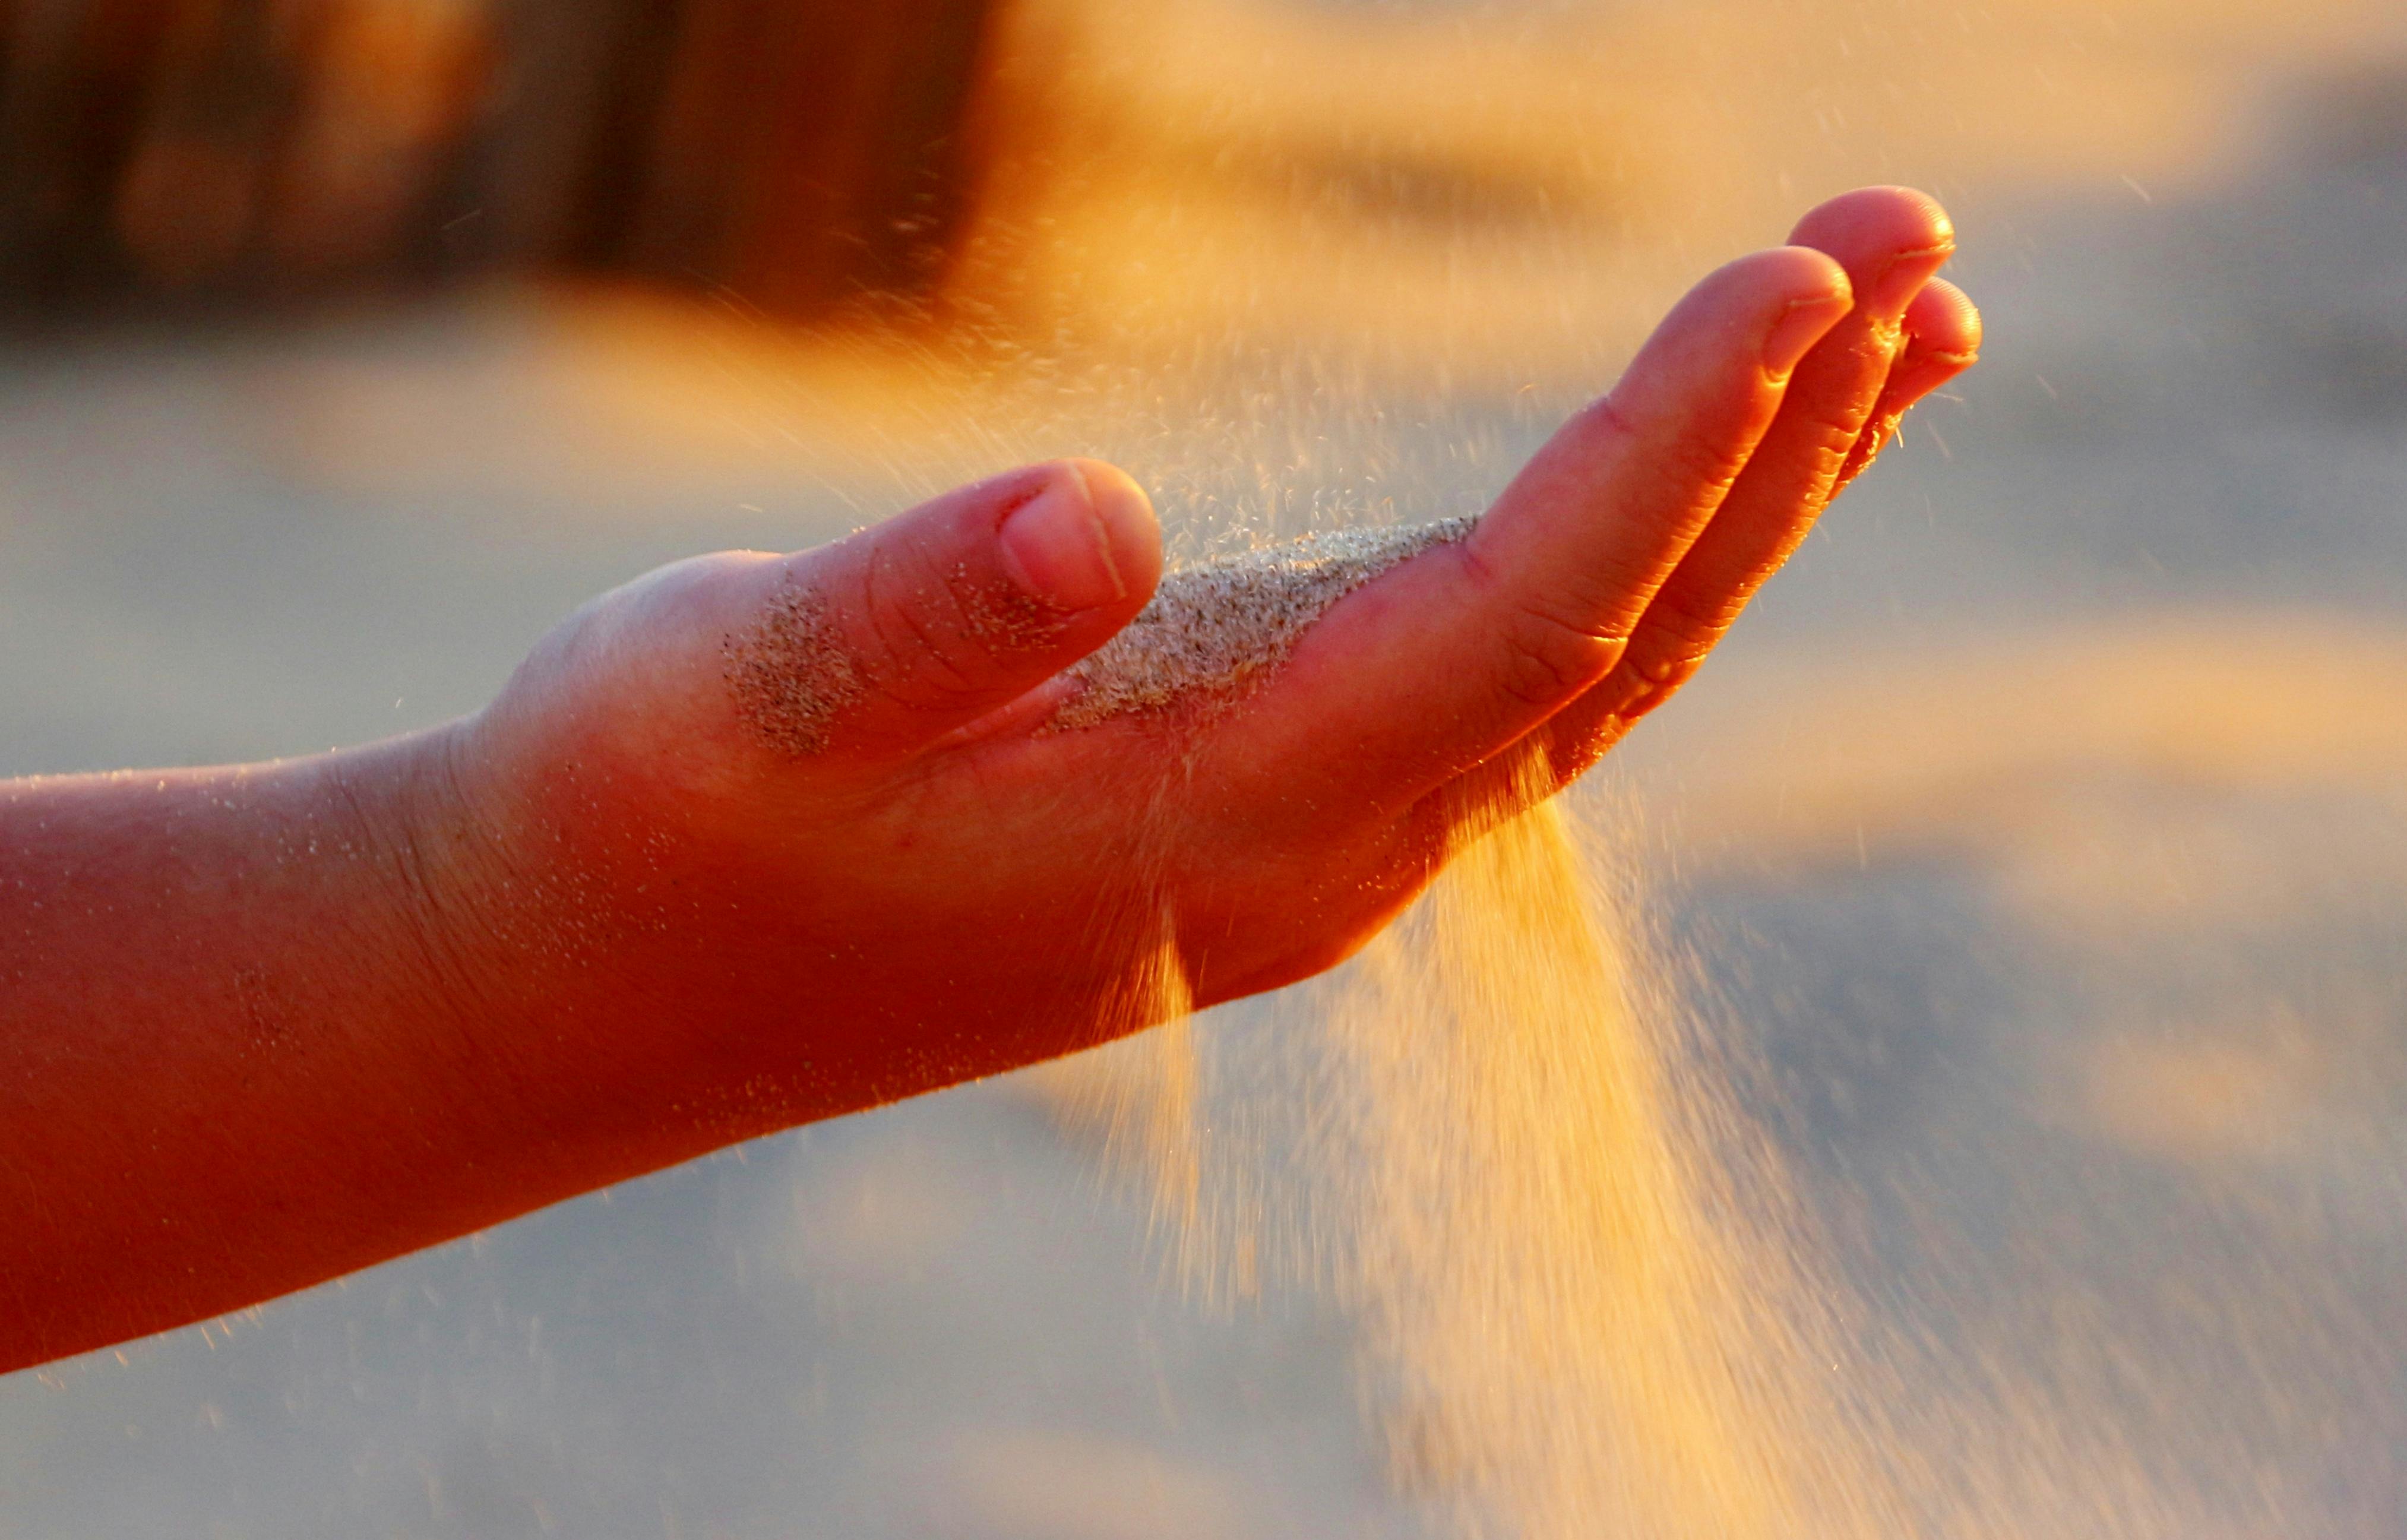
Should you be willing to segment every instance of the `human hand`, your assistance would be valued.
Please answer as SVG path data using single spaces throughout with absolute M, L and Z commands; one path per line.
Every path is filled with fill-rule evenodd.
M 1145 1024 L 1141 974 L 1165 944 L 1199 1005 L 1277 986 L 1328 966 L 1360 946 L 1430 877 L 1463 820 L 1533 764 L 1547 785 L 1568 782 L 1681 684 L 1910 406 L 1971 364 L 1980 331 L 1971 302 L 1934 275 L 1953 250 L 1946 217 L 1922 194 L 1877 188 L 1837 198 L 1805 217 L 1789 246 L 1746 257 L 1708 277 L 1675 307 L 1611 393 L 1570 420 L 1464 537 L 1437 544 L 1339 598 L 1243 696 L 1082 720 L 1071 669 L 1135 618 L 1160 578 L 1160 535 L 1144 495 L 1121 472 L 1090 461 L 1035 466 L 960 491 L 832 546 L 790 556 L 731 552 L 673 565 L 593 603 L 544 641 L 495 704 L 443 740 L 456 794 L 424 843 L 462 978 L 522 1034 L 520 1093 L 533 1105 L 591 1079 L 616 1112 L 593 1136 L 636 1170 L 721 1142 L 1029 1062 Z

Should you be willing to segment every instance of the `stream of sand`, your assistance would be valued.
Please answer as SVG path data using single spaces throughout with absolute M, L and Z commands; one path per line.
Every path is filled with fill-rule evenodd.
M 1148 1187 L 1175 1276 L 1195 1294 L 1230 1300 L 1273 1286 L 1317 1290 L 1360 1320 L 1363 1403 L 1396 1483 L 1458 1533 L 1545 1540 L 1621 1537 L 2137 1536 L 2183 1534 L 2091 1405 L 2061 1405 L 2062 1389 L 1995 1374 L 1941 1385 L 1908 1336 L 1852 1298 L 1821 1215 L 1810 1210 L 1747 1092 L 1756 1072 L 1644 924 L 1643 897 L 1604 837 L 1534 780 L 1507 793 L 1517 816 L 1474 810 L 1452 862 L 1417 906 L 1329 987 L 1294 1037 L 1217 1039 L 1191 1021 L 1171 945 L 1139 972 L 1137 1017 L 1169 1023 L 1094 1055 L 1078 1092 L 1117 1162 Z M 1299 541 L 1175 574 L 1061 717 L 1065 730 L 1192 701 L 1228 709 L 1270 678 L 1304 627 L 1352 587 L 1463 527 L 1460 523 Z

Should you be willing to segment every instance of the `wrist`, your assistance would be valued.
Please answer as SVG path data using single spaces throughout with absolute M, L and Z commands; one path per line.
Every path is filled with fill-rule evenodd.
M 462 779 L 460 754 L 464 721 L 455 721 L 405 736 L 330 754 L 316 762 L 321 799 L 329 803 L 382 881 L 372 901 L 393 954 L 426 1015 L 465 1020 L 495 1013 L 506 975 L 493 944 L 494 899 L 511 884 L 491 816 Z
M 477 1044 L 494 1078 L 487 1093 L 511 1111 L 511 1141 L 544 1148 L 562 1193 L 624 1178 L 792 1120 L 765 1105 L 753 1109 L 759 1126 L 730 1126 L 727 1087 L 758 1081 L 743 1009 L 710 987 L 711 928 L 697 910 L 696 893 L 708 885 L 683 868 L 685 844 L 634 789 L 618 785 L 593 754 L 565 752 L 518 720 L 474 716 L 369 750 L 377 791 L 359 798 L 396 876 L 392 903 L 412 935 L 430 1006 Z
M 591 1029 L 591 962 L 571 942 L 598 929 L 561 912 L 562 892 L 589 896 L 586 886 L 564 878 L 503 785 L 477 759 L 477 719 L 468 718 L 374 745 L 335 752 L 318 762 L 321 798 L 334 806 L 377 883 L 364 901 L 394 975 L 393 989 L 415 1025 L 399 1038 L 448 1042 L 468 1073 L 454 1087 L 460 1137 L 474 1143 L 473 1125 L 491 1124 L 496 1139 L 529 1143 L 564 1135 L 591 1115 L 582 1106 L 598 1093 L 595 1060 L 574 1050 L 569 1026 Z M 470 1148 L 468 1157 L 510 1159 L 506 1148 L 480 1154 Z

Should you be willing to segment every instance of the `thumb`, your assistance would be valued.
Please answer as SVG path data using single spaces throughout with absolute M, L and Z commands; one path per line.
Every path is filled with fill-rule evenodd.
M 915 749 L 1013 700 L 1099 647 L 1144 607 L 1161 574 L 1161 534 L 1147 496 L 1127 475 L 1101 461 L 1066 459 L 1023 469 L 953 492 L 835 544 L 765 563 L 757 617 L 727 638 L 726 675 L 745 726 L 774 749 L 795 754 L 873 754 Z

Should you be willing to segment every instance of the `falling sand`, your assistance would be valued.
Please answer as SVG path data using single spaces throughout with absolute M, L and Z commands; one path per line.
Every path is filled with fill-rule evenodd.
M 1873 1331 L 1827 1261 L 1768 1135 L 1743 1109 L 1747 1067 L 1729 1060 L 1631 923 L 1634 904 L 1562 808 L 1529 785 L 1509 798 L 1527 812 L 1471 817 L 1453 862 L 1420 905 L 1352 966 L 1302 993 L 1306 1017 L 1276 1034 L 1206 1037 L 1179 1017 L 1184 990 L 1169 947 L 1141 974 L 1147 1019 L 1173 1021 L 1065 1069 L 1067 1105 L 1146 1179 L 1181 1280 L 1223 1297 L 1280 1284 L 1330 1296 L 1360 1322 L 1363 1385 L 1397 1484 L 1459 1533 L 1543 1540 L 2175 1533 L 2129 1473 L 2111 1433 L 2005 1390 L 1944 1402 L 1915 1386 L 1908 1349 Z M 1090 675 L 1090 713 L 1146 709 L 1200 690 L 1224 696 L 1272 669 L 1334 594 L 1447 532 L 1325 539 L 1251 555 L 1166 584 L 1150 623 Z

